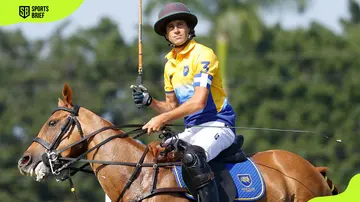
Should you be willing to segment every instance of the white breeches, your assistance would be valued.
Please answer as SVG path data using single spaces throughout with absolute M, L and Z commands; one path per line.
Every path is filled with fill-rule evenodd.
M 221 122 L 213 121 L 215 122 L 209 122 L 198 125 L 187 129 L 183 132 L 178 134 L 179 138 L 184 141 L 194 145 L 202 147 L 205 151 L 207 156 L 207 163 L 214 158 L 222 151 L 229 147 L 233 143 L 235 139 L 235 135 L 230 128 L 220 127 L 226 125 Z M 202 127 L 204 126 L 214 126 L 212 127 Z

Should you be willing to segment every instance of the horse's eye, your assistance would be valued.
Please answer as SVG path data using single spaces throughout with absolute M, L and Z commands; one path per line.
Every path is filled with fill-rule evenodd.
M 55 126 L 56 126 L 56 125 L 58 121 L 56 120 L 51 120 L 48 125 L 52 127 Z

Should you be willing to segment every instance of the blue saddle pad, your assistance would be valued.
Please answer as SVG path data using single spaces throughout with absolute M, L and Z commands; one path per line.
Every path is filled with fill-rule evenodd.
M 237 193 L 235 201 L 250 201 L 259 200 L 265 193 L 265 183 L 261 174 L 256 165 L 252 161 L 251 159 L 247 158 L 247 160 L 240 163 L 232 164 L 227 164 L 226 166 L 230 173 L 233 179 L 234 183 L 236 187 Z M 186 188 L 184 181 L 181 174 L 181 166 L 173 166 L 173 170 L 178 186 Z M 187 193 L 186 196 L 192 199 L 195 199 L 192 195 Z

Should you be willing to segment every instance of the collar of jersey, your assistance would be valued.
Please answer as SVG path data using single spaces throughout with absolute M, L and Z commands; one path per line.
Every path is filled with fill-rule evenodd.
M 183 50 L 179 53 L 177 54 L 181 55 L 185 55 L 186 54 L 195 47 L 196 43 L 194 39 L 192 39 Z M 164 57 L 167 58 L 169 60 L 175 58 L 173 57 L 174 55 L 174 49 L 173 49 Z

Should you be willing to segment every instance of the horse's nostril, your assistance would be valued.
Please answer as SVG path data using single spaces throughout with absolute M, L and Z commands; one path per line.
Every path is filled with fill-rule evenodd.
M 25 166 L 29 164 L 31 160 L 31 156 L 27 155 L 28 156 L 23 156 L 20 160 L 19 164 L 22 166 Z

